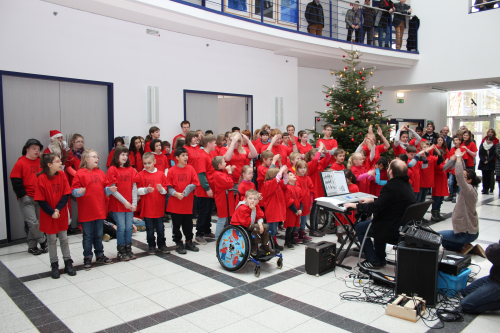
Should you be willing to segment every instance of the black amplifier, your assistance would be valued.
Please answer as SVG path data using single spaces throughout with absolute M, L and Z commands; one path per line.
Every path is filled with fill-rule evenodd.
M 305 269 L 307 274 L 319 276 L 330 272 L 334 270 L 336 265 L 336 245 L 335 243 L 323 241 L 316 244 L 312 246 L 307 246 L 305 250 Z
M 463 269 L 467 268 L 471 263 L 471 257 L 468 255 L 458 255 L 450 254 L 441 260 L 438 267 L 439 271 L 453 276 L 457 276 L 461 273 Z

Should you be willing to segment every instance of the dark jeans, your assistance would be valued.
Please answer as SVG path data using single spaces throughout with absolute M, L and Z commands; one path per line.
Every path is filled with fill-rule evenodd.
M 493 170 L 482 170 L 482 174 L 483 176 L 482 180 L 483 186 L 483 193 L 489 193 L 489 191 L 491 187 L 491 181 Z M 494 182 L 493 183 L 494 185 Z
M 420 191 L 420 201 L 417 202 L 424 202 L 426 201 L 426 197 L 428 193 L 430 190 L 430 188 L 422 188 L 421 186 Z
M 444 198 L 443 196 L 433 196 L 432 199 L 434 201 L 432 205 L 432 210 L 440 210 L 443 202 Z
M 365 259 L 375 266 L 386 263 L 386 243 L 379 242 L 375 239 L 372 241 L 370 237 L 367 237 L 364 246 L 362 250 L 365 254 Z M 373 232 L 373 228 L 372 226 L 368 232 L 368 228 L 371 222 L 370 220 L 367 221 L 359 222 L 355 227 L 356 234 L 361 245 L 363 241 L 365 234 L 369 232 Z
M 466 313 L 470 313 L 479 314 L 488 311 L 495 311 L 500 310 L 500 285 L 492 280 L 489 276 L 481 278 L 467 286 L 461 293 L 464 297 L 461 301 L 462 310 Z
M 310 231 L 314 231 L 318 230 L 318 226 L 317 222 L 316 215 L 319 214 L 319 210 L 317 207 L 316 201 L 314 199 L 313 204 L 310 213 Z
M 363 30 L 362 43 L 364 43 L 365 35 L 367 35 L 367 43 L 368 45 L 372 45 L 373 44 L 374 28 L 372 27 L 363 26 Z
M 211 213 L 214 203 L 214 199 L 206 197 L 198 197 L 198 210 L 199 212 L 196 227 L 196 236 L 202 236 L 205 234 L 211 234 Z
M 360 30 L 358 29 L 348 28 L 347 41 L 351 41 L 352 36 L 352 32 L 354 29 L 355 35 L 355 42 L 358 43 L 360 42 Z
M 464 245 L 472 242 L 478 238 L 478 234 L 470 234 L 466 232 L 458 233 L 455 234 L 453 230 L 446 230 L 438 232 L 443 235 L 442 245 L 446 250 L 458 252 L 461 251 Z
M 82 242 L 84 251 L 83 252 L 83 257 L 92 259 L 93 256 L 92 251 L 92 245 L 94 248 L 94 252 L 97 258 L 103 256 L 103 245 L 102 241 L 103 231 L 103 225 L 104 223 L 102 219 L 80 223 L 83 233 L 83 237 Z
M 420 196 L 421 198 L 420 192 L 414 192 L 416 201 L 416 203 L 419 203 L 420 201 Z
M 157 245 L 158 249 L 166 245 L 166 241 L 165 234 L 164 230 L 163 217 L 157 218 L 149 218 L 145 217 L 144 220 L 145 220 L 147 237 L 148 247 L 154 247 Z M 156 227 L 157 239 L 155 243 L 155 237 L 154 232 Z
M 388 23 L 385 27 L 381 27 L 380 24 L 378 28 L 377 27 L 378 35 L 378 46 L 381 47 L 390 46 L 391 34 L 391 29 Z M 385 37 L 383 37 L 383 36 L 385 32 Z M 385 43 L 384 45 L 384 41 L 385 39 Z
M 198 201 L 198 197 L 196 196 L 194 196 L 193 201 L 193 212 L 192 219 L 196 219 L 197 217 Z
M 173 240 L 176 244 L 182 241 L 182 235 L 183 233 L 186 241 L 191 241 L 193 238 L 193 231 L 192 233 L 193 226 L 193 222 L 190 214 L 181 214 L 171 213 L 172 219 L 172 224 Z M 181 226 L 182 228 L 182 233 L 181 232 Z

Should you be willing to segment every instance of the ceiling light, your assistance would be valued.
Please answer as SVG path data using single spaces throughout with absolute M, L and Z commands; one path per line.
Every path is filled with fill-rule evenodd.
M 404 97 L 404 93 L 398 92 L 397 95 L 397 97 L 402 98 Z

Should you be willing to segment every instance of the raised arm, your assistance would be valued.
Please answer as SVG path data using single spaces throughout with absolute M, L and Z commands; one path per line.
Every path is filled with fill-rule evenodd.
M 411 132 L 415 139 L 415 146 L 417 146 L 420 142 L 422 138 L 413 130 L 410 128 L 407 129 Z
M 238 141 L 240 137 L 239 133 L 235 133 L 231 138 L 231 143 L 228 148 L 225 154 L 224 155 L 224 160 L 227 162 L 231 161 L 233 155 L 236 142 Z
M 244 142 L 248 144 L 248 149 L 249 147 L 250 153 L 248 154 L 248 158 L 250 159 L 255 158 L 259 155 L 258 154 L 256 149 L 252 143 L 246 135 L 242 134 L 242 141 L 246 141 Z
M 384 144 L 384 148 L 386 151 L 390 148 L 390 144 L 389 142 L 383 134 L 383 132 L 381 128 L 379 127 L 378 126 L 377 133 L 382 140 Z

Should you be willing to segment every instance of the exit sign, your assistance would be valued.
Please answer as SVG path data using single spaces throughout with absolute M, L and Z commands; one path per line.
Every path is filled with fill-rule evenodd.
M 397 99 L 397 103 L 404 103 L 404 99 Z

